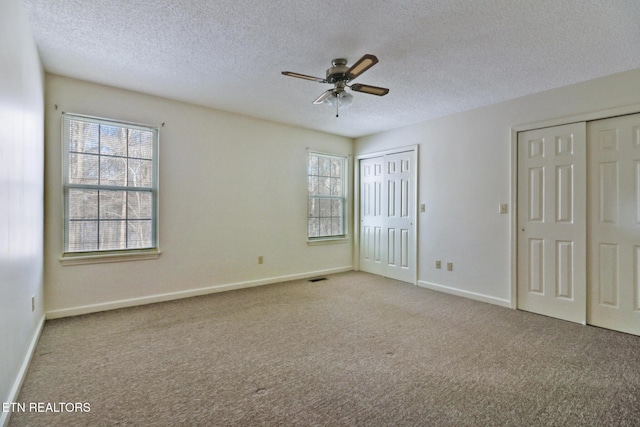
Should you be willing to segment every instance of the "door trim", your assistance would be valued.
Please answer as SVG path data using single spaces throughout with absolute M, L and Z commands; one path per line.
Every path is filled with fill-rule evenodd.
M 354 178 L 353 222 L 353 233 L 354 237 L 353 252 L 353 269 L 360 272 L 360 174 L 360 164 L 361 160 L 412 151 L 415 151 L 416 162 L 415 185 L 411 196 L 414 200 L 414 204 L 416 212 L 414 212 L 416 219 L 414 229 L 416 236 L 413 249 L 416 256 L 416 269 L 413 284 L 416 285 L 419 275 L 418 267 L 419 253 L 418 249 L 419 233 L 418 198 L 419 174 L 419 145 L 414 145 L 406 146 L 357 155 L 354 160 L 353 174 Z
M 511 160 L 511 169 L 510 192 L 511 196 L 510 231 L 510 307 L 517 310 L 517 263 L 518 259 L 517 246 L 517 213 L 518 207 L 517 202 L 518 150 L 517 152 L 518 138 L 518 133 L 531 130 L 580 122 L 586 122 L 616 117 L 620 116 L 640 113 L 640 103 L 626 106 L 616 107 L 564 117 L 551 119 L 514 126 L 510 127 L 511 138 L 510 142 Z

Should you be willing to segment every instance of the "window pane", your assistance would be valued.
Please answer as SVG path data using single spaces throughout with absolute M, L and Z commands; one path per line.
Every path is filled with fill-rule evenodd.
M 76 184 L 80 184 L 97 185 L 99 181 L 99 156 L 95 155 L 78 154 L 72 153 L 69 156 L 69 169 L 68 173 L 69 177 L 69 183 Z
M 331 176 L 331 160 L 328 158 L 324 156 L 320 156 L 319 159 L 319 171 L 318 175 L 327 177 Z
M 153 162 L 150 160 L 129 159 L 128 164 L 128 186 L 135 187 L 151 187 L 153 179 Z
M 69 214 L 69 219 L 98 219 L 98 190 L 70 189 L 68 194 Z
M 111 250 L 126 249 L 126 221 L 100 221 L 99 228 L 99 241 L 100 239 L 99 248 L 101 250 Z
M 69 136 L 70 140 L 69 147 L 69 151 L 72 152 L 89 153 L 98 154 L 99 150 L 99 142 L 98 133 L 99 125 L 95 123 L 91 123 L 75 120 L 69 120 Z
M 102 155 L 115 156 L 127 156 L 127 136 L 126 129 L 122 127 L 104 125 L 100 125 L 100 152 Z
M 320 228 L 319 235 L 322 236 L 328 236 L 332 235 L 331 230 L 331 225 L 332 221 L 331 218 L 320 218 L 319 220 L 320 224 Z
M 97 221 L 70 221 L 68 225 L 69 229 L 68 232 L 68 250 L 77 252 L 80 251 L 93 251 L 98 250 L 98 225 Z
M 327 196 L 331 195 L 331 178 L 327 177 L 319 177 L 319 195 Z
M 126 191 L 111 191 L 101 190 L 99 196 L 100 205 L 99 210 L 100 220 L 111 219 L 117 219 L 119 220 L 126 219 L 127 210 L 126 199 Z
M 342 213 L 343 205 L 343 200 L 341 199 L 333 199 L 331 200 L 332 208 L 331 206 L 332 216 L 342 218 L 343 216 L 343 211 Z
M 331 161 L 331 176 L 334 177 L 341 177 L 342 175 L 342 166 L 343 160 L 341 159 L 332 158 Z
M 129 219 L 152 219 L 152 193 L 150 192 L 131 191 L 127 193 L 128 203 L 127 202 L 128 210 L 127 215 Z
M 100 185 L 125 186 L 127 178 L 127 159 L 125 158 L 110 157 L 106 156 L 100 156 Z
M 152 220 L 135 220 L 133 221 L 128 221 L 127 225 L 127 247 L 136 249 L 152 247 Z
M 329 199 L 320 199 L 319 202 L 320 207 L 319 210 L 320 214 L 318 215 L 321 217 L 330 217 L 331 215 L 331 200 Z
M 318 164 L 319 164 L 317 155 L 309 155 L 309 160 L 308 171 L 309 175 L 318 175 Z
M 333 217 L 335 218 L 332 218 L 332 235 L 342 235 L 342 224 L 341 219 L 337 218 Z
M 129 129 L 129 139 L 128 156 L 133 158 L 146 159 L 151 160 L 153 155 L 153 136 L 152 132 L 135 129 Z
M 319 237 L 319 220 L 316 218 L 309 218 L 308 225 L 308 236 L 311 237 Z
M 331 186 L 330 191 L 330 195 L 335 196 L 341 196 L 342 194 L 342 180 L 339 178 L 331 178 L 330 185 Z
M 314 198 L 310 198 L 309 201 L 308 213 L 309 217 L 318 217 L 319 215 L 319 200 Z
M 308 190 L 310 195 L 318 195 L 318 177 L 314 175 L 310 175 L 308 178 Z

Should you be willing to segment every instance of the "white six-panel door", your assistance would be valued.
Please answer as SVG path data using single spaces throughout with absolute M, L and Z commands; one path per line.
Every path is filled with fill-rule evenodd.
M 588 124 L 589 192 L 589 235 L 588 268 L 589 290 L 588 322 L 594 325 L 640 335 L 640 114 L 595 121 Z
M 412 283 L 416 281 L 417 264 L 416 255 L 416 174 L 416 150 L 410 150 L 360 160 L 360 266 L 361 270 Z
M 385 181 L 383 189 L 387 193 L 382 197 L 387 203 L 385 212 L 386 262 L 386 276 L 406 282 L 415 283 L 416 278 L 415 229 L 415 215 L 416 210 L 414 193 L 415 177 L 415 151 L 408 151 L 384 156 L 385 168 Z
M 383 207 L 383 196 L 382 191 L 384 179 L 383 173 L 384 161 L 384 156 L 374 158 L 364 159 L 360 161 L 360 257 L 360 270 L 384 276 L 385 266 L 383 259 L 383 252 L 382 231 L 384 226 Z
M 520 309 L 580 323 L 586 323 L 586 132 L 584 123 L 580 123 L 518 133 L 518 210 L 517 214 L 518 230 L 518 283 L 517 304 Z

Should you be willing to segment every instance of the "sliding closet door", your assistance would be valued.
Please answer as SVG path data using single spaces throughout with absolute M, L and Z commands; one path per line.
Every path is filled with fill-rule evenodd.
M 386 153 L 379 156 L 360 160 L 360 270 L 415 284 L 417 270 L 416 241 L 416 193 L 417 177 L 416 150 Z
M 589 150 L 589 238 L 589 294 L 588 319 L 590 324 L 633 334 L 640 335 L 640 114 L 590 122 L 588 126 Z
M 518 136 L 518 291 L 517 296 L 519 309 L 580 323 L 586 323 L 586 134 L 584 122 L 568 125 L 522 132 Z

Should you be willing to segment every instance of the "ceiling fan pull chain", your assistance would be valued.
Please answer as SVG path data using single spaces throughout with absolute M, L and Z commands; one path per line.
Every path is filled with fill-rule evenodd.
M 340 98 L 338 95 L 336 98 L 336 118 L 339 117 L 339 110 Z

